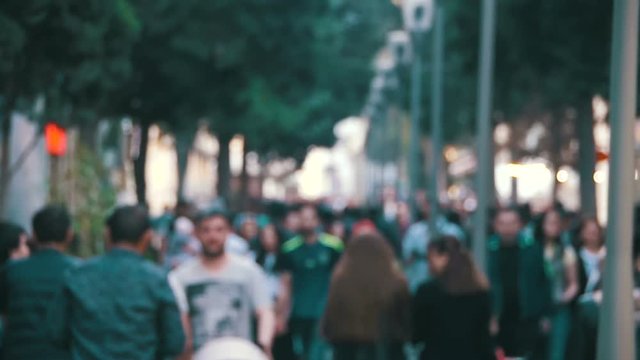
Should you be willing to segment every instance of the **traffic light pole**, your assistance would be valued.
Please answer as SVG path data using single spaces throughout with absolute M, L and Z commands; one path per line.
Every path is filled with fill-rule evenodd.
M 610 91 L 611 97 L 611 151 L 610 162 L 607 239 L 607 260 L 605 266 L 603 285 L 603 299 L 598 330 L 598 345 L 597 360 L 624 359 L 635 359 L 635 326 L 634 317 L 632 263 L 633 212 L 634 148 L 634 130 L 637 89 L 638 13 L 638 0 L 614 0 Z
M 494 58 L 496 0 L 482 0 L 482 17 L 480 47 L 477 106 L 477 160 L 476 185 L 477 207 L 474 220 L 473 241 L 472 246 L 475 259 L 480 269 L 486 270 L 486 243 L 489 205 L 492 194 L 491 173 L 494 171 L 492 164 L 493 149 L 492 144 L 492 123 L 491 119 Z
M 435 21 L 435 28 L 433 46 L 433 52 L 434 56 L 432 78 L 431 122 L 432 144 L 432 169 L 430 174 L 429 192 L 429 196 L 431 212 L 429 219 L 429 228 L 433 239 L 439 235 L 437 230 L 436 221 L 440 214 L 439 199 L 439 180 L 442 169 L 442 155 L 443 141 L 442 118 L 443 92 L 443 72 L 445 17 L 445 12 L 443 6 L 436 4 Z

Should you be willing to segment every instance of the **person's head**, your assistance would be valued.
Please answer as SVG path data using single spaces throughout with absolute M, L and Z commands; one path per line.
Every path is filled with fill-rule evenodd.
M 240 220 L 238 228 L 238 232 L 240 236 L 247 240 L 252 240 L 257 238 L 259 233 L 259 229 L 258 224 L 256 217 L 252 214 L 244 214 Z
M 274 253 L 278 251 L 279 239 L 277 231 L 274 225 L 268 224 L 261 229 L 259 238 L 262 249 L 267 253 Z
M 516 241 L 518 235 L 522 229 L 523 225 L 522 217 L 517 208 L 511 207 L 506 208 L 502 208 L 497 211 L 494 220 L 494 227 L 496 234 L 500 237 L 502 241 L 508 243 Z
M 202 213 L 197 217 L 196 222 L 195 235 L 202 244 L 202 256 L 209 259 L 215 259 L 225 254 L 225 244 L 230 232 L 230 222 L 226 214 L 218 211 Z
M 32 219 L 33 236 L 38 243 L 44 245 L 51 244 L 55 244 L 63 246 L 67 246 L 73 240 L 73 232 L 71 226 L 71 217 L 66 207 L 59 205 L 48 205 L 36 212 Z
M 299 207 L 295 206 L 291 206 L 287 211 L 284 218 L 283 227 L 289 231 L 293 233 L 299 232 L 301 223 Z
M 151 241 L 153 235 L 148 211 L 145 206 L 137 205 L 129 205 L 116 208 L 107 219 L 106 223 L 107 233 L 107 237 L 110 243 L 115 246 L 122 245 L 134 246 L 138 251 L 143 252 L 148 246 Z
M 346 234 L 346 227 L 343 219 L 333 219 L 330 223 L 330 225 L 328 231 L 330 234 L 341 239 L 344 239 Z
M 415 218 L 418 220 L 424 220 L 428 219 L 431 213 L 431 205 L 428 200 L 426 191 L 422 190 L 417 190 L 414 196 L 414 199 L 417 213 Z
M 18 225 L 8 222 L 0 222 L 0 267 L 10 260 L 15 260 L 27 257 L 30 255 L 30 250 L 28 246 L 28 236 L 25 230 Z
M 560 237 L 564 229 L 563 219 L 562 215 L 560 211 L 555 209 L 550 209 L 543 213 L 540 218 L 537 222 L 535 230 L 535 236 L 537 240 L 544 241 L 551 241 L 557 243 L 560 241 Z
M 443 236 L 429 243 L 427 255 L 430 272 L 433 276 L 441 280 L 446 290 L 451 293 L 469 293 L 479 291 L 483 291 L 488 289 L 488 281 L 476 266 L 469 252 L 461 246 L 460 242 L 456 238 L 448 236 Z
M 299 232 L 304 236 L 310 235 L 314 233 L 318 228 L 320 226 L 318 212 L 315 206 L 311 205 L 306 205 L 300 209 L 300 225 Z
M 411 211 L 407 203 L 403 202 L 399 202 L 398 204 L 397 211 L 397 219 L 398 223 L 404 226 L 409 225 L 411 221 Z
M 604 243 L 603 233 L 601 228 L 598 222 L 595 218 L 587 218 L 582 221 L 578 228 L 577 233 L 578 245 L 581 246 L 592 249 L 596 249 L 602 247 Z

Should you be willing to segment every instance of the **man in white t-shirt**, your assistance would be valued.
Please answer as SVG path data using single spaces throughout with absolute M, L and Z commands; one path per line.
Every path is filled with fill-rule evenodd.
M 192 351 L 197 351 L 210 340 L 225 337 L 235 337 L 255 341 L 266 353 L 270 353 L 275 327 L 275 321 L 265 275 L 257 265 L 249 259 L 225 252 L 225 245 L 230 229 L 229 221 L 224 214 L 217 212 L 201 215 L 196 222 L 195 234 L 202 245 L 201 256 L 184 264 L 169 274 L 169 279 L 181 311 L 187 335 Z M 252 321 L 254 314 L 257 319 L 257 340 L 253 336 Z

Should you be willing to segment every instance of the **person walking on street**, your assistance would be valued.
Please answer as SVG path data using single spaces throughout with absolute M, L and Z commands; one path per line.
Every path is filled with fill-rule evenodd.
M 66 208 L 59 205 L 49 205 L 38 211 L 32 219 L 32 225 L 39 250 L 30 257 L 10 262 L 0 274 L 0 310 L 5 317 L 6 323 L 3 340 L 3 359 L 69 359 L 69 352 L 55 347 L 42 327 L 47 323 L 46 313 L 51 299 L 62 287 L 65 272 L 77 264 L 77 260 L 64 254 L 72 239 L 71 218 Z M 26 235 L 22 233 L 21 240 L 26 242 Z
M 270 295 L 274 302 L 274 312 L 281 292 L 281 284 L 279 275 L 275 268 L 280 247 L 280 241 L 276 227 L 272 224 L 267 224 L 260 230 L 259 237 L 259 245 L 257 252 L 256 263 L 262 268 L 266 275 Z M 277 334 L 274 340 L 273 349 L 273 358 L 279 360 L 294 360 L 295 356 L 293 353 L 293 346 L 290 332 Z
M 292 334 L 296 352 L 303 360 L 319 360 L 324 359 L 327 349 L 320 336 L 320 319 L 324 311 L 332 272 L 343 250 L 343 244 L 341 240 L 319 230 L 320 224 L 316 208 L 311 205 L 305 205 L 300 212 L 301 219 L 300 234 L 287 241 L 282 245 L 280 255 L 276 267 L 281 274 L 282 286 L 281 296 L 278 302 L 278 333 L 285 333 L 288 327 Z
M 345 253 L 336 266 L 331 282 L 326 309 L 322 322 L 323 334 L 333 345 L 333 360 L 364 360 L 389 359 L 400 360 L 404 359 L 403 347 L 405 341 L 409 340 L 410 328 L 410 295 L 406 280 L 395 258 L 393 250 L 386 240 L 377 234 L 369 232 L 352 239 L 347 246 Z
M 2 276 L 2 270 L 6 264 L 14 261 L 28 257 L 30 254 L 30 250 L 27 243 L 28 241 L 28 236 L 25 230 L 18 225 L 8 222 L 0 222 L 0 276 Z M 2 359 L 2 347 L 4 324 L 4 320 L 2 316 L 0 316 L 0 359 Z
M 548 318 L 551 303 L 550 284 L 545 270 L 542 245 L 531 237 L 528 232 L 522 232 L 523 224 L 520 213 L 514 208 L 504 208 L 497 211 L 494 222 L 496 234 L 488 240 L 488 273 L 490 281 L 493 312 L 492 331 L 496 336 L 507 357 L 523 357 L 540 356 L 538 343 L 541 333 L 547 332 L 550 326 Z
M 429 219 L 431 210 L 427 200 L 418 201 L 419 211 L 419 220 L 409 227 L 402 242 L 402 256 L 405 270 L 411 291 L 414 293 L 420 284 L 429 279 L 429 270 L 426 253 L 429 243 L 434 236 L 434 229 L 430 229 Z M 457 225 L 449 222 L 443 217 L 438 217 L 435 222 L 436 232 L 440 235 L 449 235 L 464 243 L 465 238 L 464 231 Z
M 599 224 L 595 218 L 587 218 L 581 222 L 577 230 L 576 242 L 578 265 L 578 271 L 579 295 L 589 295 L 595 291 L 601 281 L 601 273 L 602 263 L 606 256 L 606 249 L 604 245 L 603 231 Z
M 476 266 L 467 250 L 463 249 L 458 240 L 452 237 L 442 237 L 430 242 L 428 249 L 429 265 L 432 278 L 419 287 L 413 299 L 413 334 L 414 342 L 423 344 L 424 348 L 420 358 L 426 360 L 494 360 L 495 356 L 490 333 L 491 307 L 488 281 L 484 275 Z
M 0 270 L 9 262 L 29 257 L 31 252 L 28 243 L 28 234 L 23 228 L 18 225 L 8 222 L 0 222 Z
M 548 341 L 548 360 L 564 360 L 567 342 L 571 326 L 571 305 L 578 292 L 577 265 L 577 257 L 575 251 L 571 245 L 562 243 L 561 238 L 563 229 L 562 224 L 562 215 L 559 210 L 553 209 L 544 213 L 535 227 L 534 234 L 536 240 L 540 242 L 544 248 L 545 269 L 550 282 L 552 301 L 551 330 Z
M 125 206 L 116 209 L 107 220 L 107 237 L 111 250 L 105 255 L 95 258 L 72 270 L 66 276 L 61 290 L 51 305 L 47 325 L 53 340 L 60 346 L 69 350 L 74 360 L 94 359 L 99 360 L 125 359 L 130 360 L 156 360 L 179 355 L 184 349 L 184 334 L 176 302 L 163 270 L 142 257 L 152 238 L 152 232 L 147 210 L 141 206 Z
M 228 218 L 221 212 L 202 213 L 196 220 L 196 236 L 202 244 L 202 251 L 199 257 L 184 264 L 170 273 L 169 278 L 178 302 L 187 333 L 188 342 L 187 357 L 212 340 L 225 337 L 234 337 L 256 342 L 266 354 L 270 354 L 275 330 L 275 321 L 272 308 L 273 304 L 264 273 L 254 261 L 248 258 L 226 252 L 225 243 L 231 230 Z M 253 338 L 253 316 L 257 317 L 257 339 Z

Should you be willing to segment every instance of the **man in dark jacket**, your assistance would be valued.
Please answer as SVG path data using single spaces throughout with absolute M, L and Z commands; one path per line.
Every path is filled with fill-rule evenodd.
M 65 272 L 76 264 L 76 260 L 64 254 L 72 238 L 70 215 L 63 206 L 50 205 L 37 212 L 32 221 L 35 239 L 40 249 L 30 257 L 12 262 L 0 273 L 0 310 L 6 318 L 6 328 L 4 334 L 4 359 L 69 359 L 68 351 L 55 348 L 42 328 L 46 321 L 46 315 L 49 303 L 53 295 L 61 289 Z
M 545 272 L 542 246 L 523 230 L 522 218 L 516 208 L 500 209 L 495 217 L 494 224 L 496 235 L 489 239 L 488 260 L 488 272 L 491 284 L 491 291 L 493 307 L 493 320 L 492 325 L 493 331 L 497 336 L 499 345 L 503 348 L 508 357 L 529 357 L 534 356 L 538 339 L 541 331 L 547 331 L 548 325 L 546 318 L 551 302 L 549 282 Z
M 107 234 L 113 248 L 105 255 L 89 261 L 67 273 L 62 290 L 51 306 L 47 324 L 49 332 L 56 343 L 70 350 L 73 359 L 101 359 L 155 360 L 179 355 L 184 350 L 184 334 L 177 305 L 165 273 L 158 267 L 144 259 L 141 255 L 147 247 L 152 236 L 148 214 L 145 208 L 138 206 L 126 206 L 117 209 L 107 220 Z

